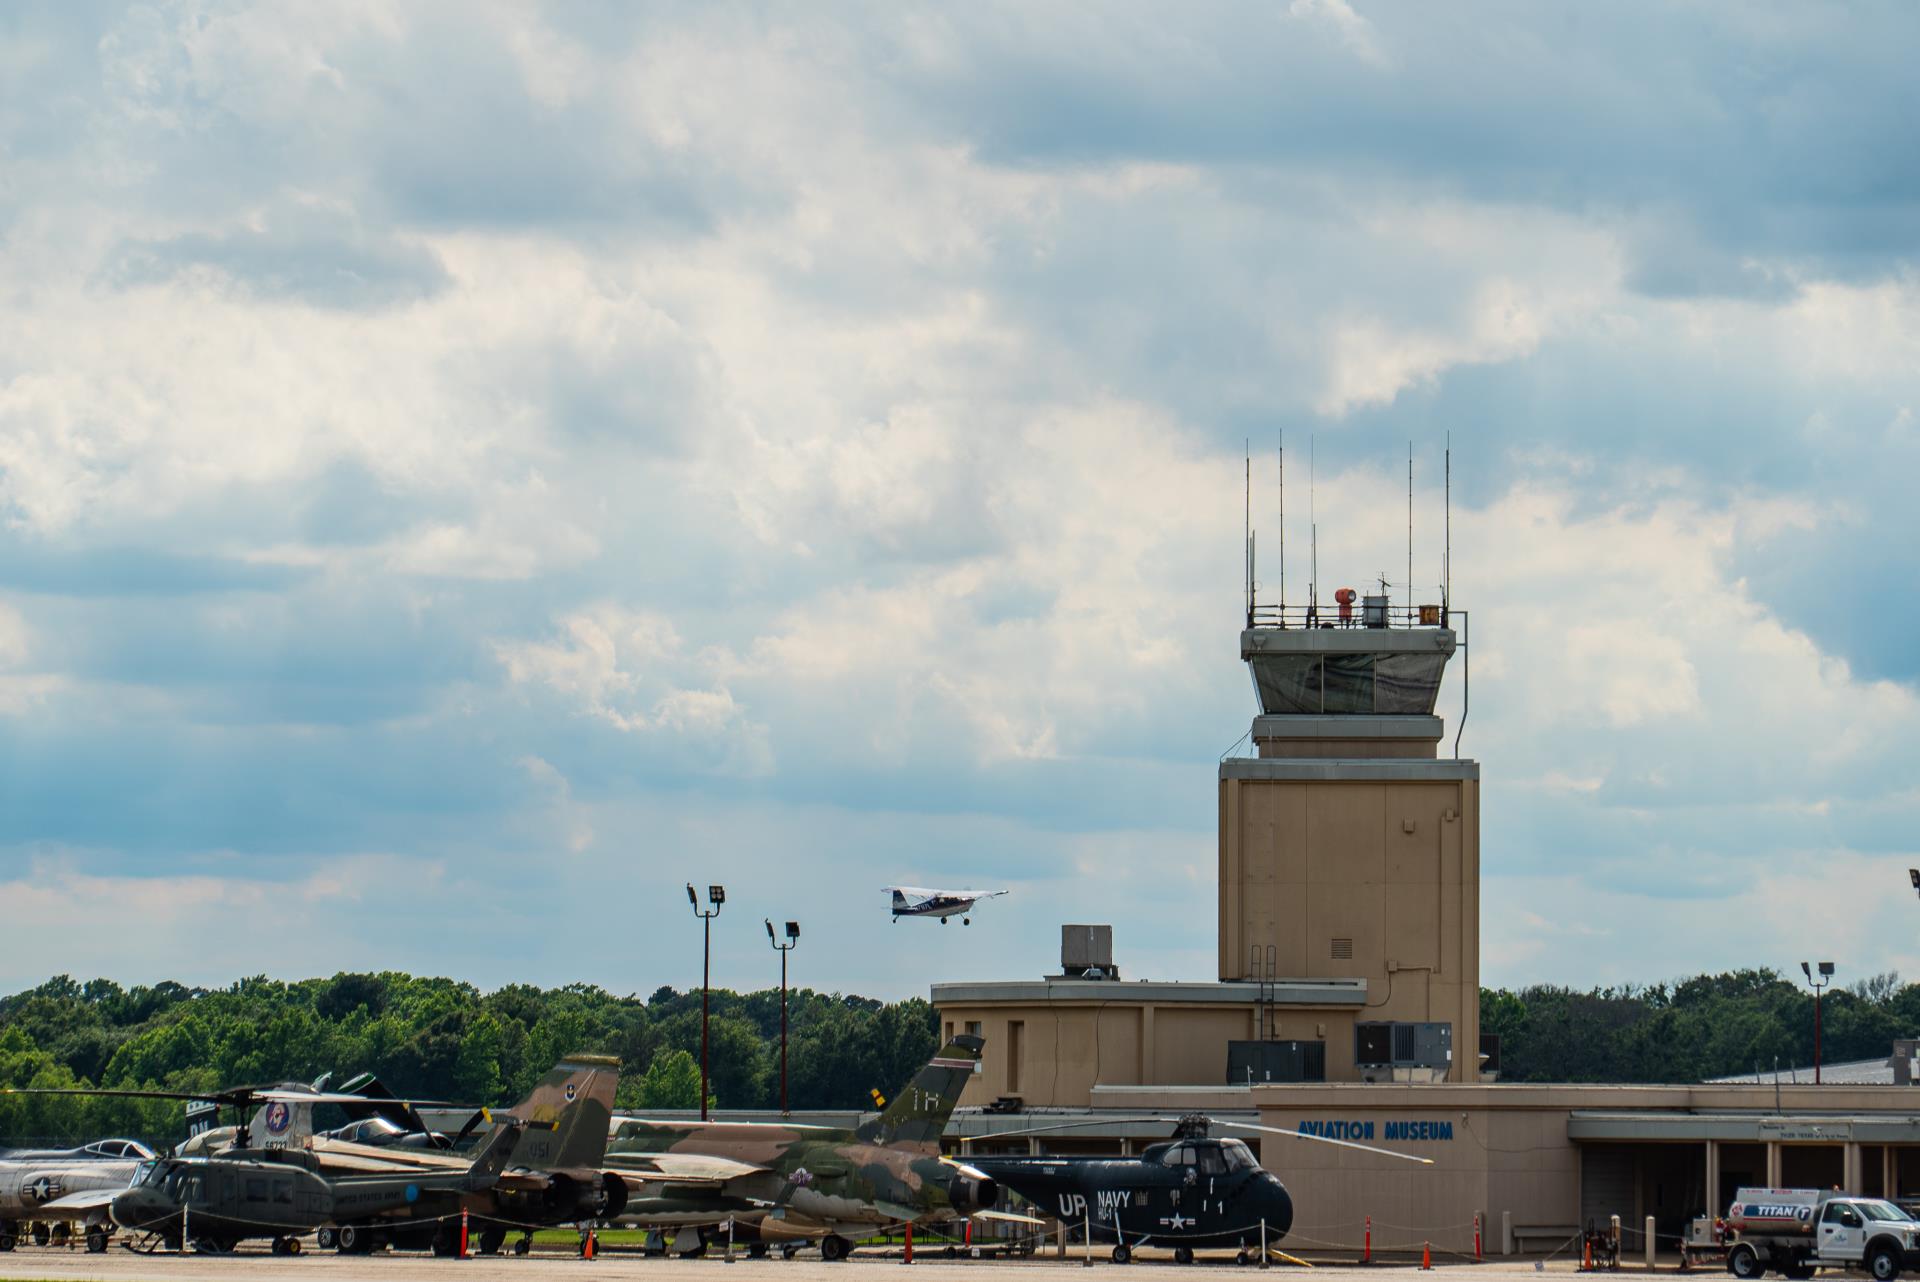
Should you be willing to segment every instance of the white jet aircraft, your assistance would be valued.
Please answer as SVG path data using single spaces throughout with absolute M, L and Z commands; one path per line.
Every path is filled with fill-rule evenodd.
M 896 923 L 902 916 L 918 916 L 937 917 L 943 926 L 951 916 L 962 915 L 963 926 L 971 923 L 968 914 L 979 900 L 1009 893 L 1005 890 L 980 891 L 974 890 L 946 890 L 899 886 L 882 888 L 891 893 L 893 918 Z

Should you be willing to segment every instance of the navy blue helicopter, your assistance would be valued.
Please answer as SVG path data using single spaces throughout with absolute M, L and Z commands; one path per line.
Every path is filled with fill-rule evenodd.
M 1081 1228 L 1095 1240 L 1113 1242 L 1112 1260 L 1126 1264 L 1140 1246 L 1171 1247 L 1177 1263 L 1191 1263 L 1195 1248 L 1234 1248 L 1241 1264 L 1253 1263 L 1287 1234 L 1293 1222 L 1293 1203 L 1279 1177 L 1261 1167 L 1244 1140 L 1213 1137 L 1212 1128 L 1256 1131 L 1348 1147 L 1430 1165 L 1432 1160 L 1348 1141 L 1243 1123 L 1219 1122 L 1199 1113 L 1179 1118 L 1172 1138 L 1127 1157 L 968 1156 L 968 1164 L 1069 1226 Z M 1157 1118 L 1101 1119 L 993 1133 L 978 1139 L 994 1139 L 1100 1124 L 1164 1121 Z

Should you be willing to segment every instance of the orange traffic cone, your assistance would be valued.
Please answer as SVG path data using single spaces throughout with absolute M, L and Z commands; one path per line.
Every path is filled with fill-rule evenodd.
M 1431 1261 L 1430 1242 L 1423 1242 L 1423 1249 L 1421 1269 L 1430 1271 L 1432 1267 Z

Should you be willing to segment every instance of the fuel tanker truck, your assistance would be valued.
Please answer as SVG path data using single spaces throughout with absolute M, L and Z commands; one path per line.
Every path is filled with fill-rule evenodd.
M 1877 1282 L 1891 1282 L 1904 1270 L 1920 1269 L 1920 1224 L 1891 1202 L 1814 1189 L 1742 1188 L 1728 1212 L 1726 1226 L 1731 1239 L 1727 1254 L 1727 1269 L 1738 1279 L 1758 1279 L 1771 1269 L 1791 1279 L 1808 1279 L 1820 1268 L 1847 1269 L 1864 1267 Z

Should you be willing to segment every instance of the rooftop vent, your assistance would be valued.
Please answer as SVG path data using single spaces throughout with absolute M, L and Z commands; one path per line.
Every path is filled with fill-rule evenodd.
M 1119 972 L 1113 961 L 1111 924 L 1064 924 L 1061 929 L 1061 968 L 1064 977 L 1088 980 L 1119 979 Z

